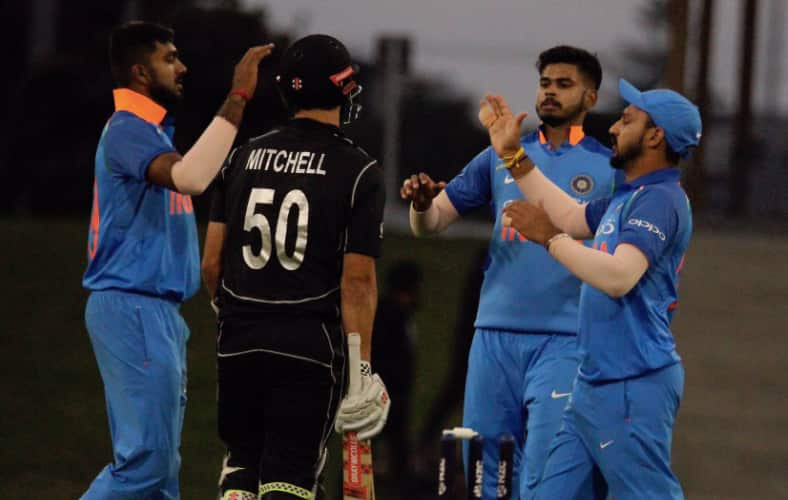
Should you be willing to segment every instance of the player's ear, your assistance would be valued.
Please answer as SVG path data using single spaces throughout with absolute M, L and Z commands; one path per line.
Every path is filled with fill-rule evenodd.
M 589 110 L 595 106 L 597 102 L 598 96 L 598 91 L 593 88 L 587 88 L 584 94 L 584 106 L 585 110 Z
M 666 147 L 665 135 L 663 129 L 659 127 L 650 127 L 646 132 L 646 144 L 650 147 L 655 148 L 659 147 L 660 143 L 665 143 Z
M 137 64 L 131 65 L 130 71 L 131 77 L 130 81 L 135 81 L 144 85 L 149 85 L 152 80 L 149 69 L 143 64 Z

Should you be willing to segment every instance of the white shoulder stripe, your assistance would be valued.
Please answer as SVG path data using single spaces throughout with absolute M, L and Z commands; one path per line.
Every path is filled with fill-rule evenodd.
M 249 142 L 255 141 L 272 135 L 280 132 L 282 130 L 278 128 L 275 129 L 270 131 L 259 136 L 253 138 L 248 141 Z
M 377 163 L 377 160 L 373 160 L 365 166 L 359 173 L 356 178 L 354 184 L 351 197 L 351 208 L 354 206 L 356 191 L 358 184 L 360 179 L 367 170 L 372 166 Z

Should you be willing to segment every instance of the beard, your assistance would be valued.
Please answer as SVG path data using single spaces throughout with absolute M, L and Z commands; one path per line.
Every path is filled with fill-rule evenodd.
M 546 114 L 548 113 L 543 114 L 540 110 L 540 105 L 544 103 L 546 100 L 536 106 L 536 113 L 540 120 L 545 124 L 551 127 L 559 127 L 575 121 L 585 110 L 583 106 L 585 93 L 584 93 L 575 105 L 564 108 L 561 104 L 554 100 L 549 101 L 559 106 L 559 112 L 563 111 L 562 115 Z
M 169 112 L 174 113 L 178 108 L 182 100 L 182 95 L 176 91 L 157 81 L 155 81 L 151 86 L 149 90 L 152 98 Z
M 610 158 L 610 165 L 615 169 L 624 170 L 630 162 L 640 156 L 642 152 L 642 142 L 639 142 L 623 152 L 618 149 L 616 151 Z

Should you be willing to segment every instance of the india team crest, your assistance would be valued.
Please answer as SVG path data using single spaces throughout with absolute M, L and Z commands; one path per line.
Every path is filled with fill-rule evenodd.
M 585 174 L 581 174 L 572 178 L 570 182 L 570 186 L 573 192 L 579 195 L 585 195 L 589 193 L 593 190 L 594 186 L 594 181 L 589 175 Z

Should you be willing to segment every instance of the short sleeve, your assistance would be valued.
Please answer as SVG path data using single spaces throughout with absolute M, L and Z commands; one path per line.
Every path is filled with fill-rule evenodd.
M 456 177 L 451 180 L 446 187 L 446 192 L 452 204 L 461 215 L 480 206 L 488 204 L 491 198 L 490 159 L 493 150 L 488 147 L 471 160 Z
M 611 196 L 590 201 L 585 207 L 585 213 L 586 221 L 591 233 L 595 233 L 611 201 Z
M 356 180 L 351 196 L 351 216 L 347 236 L 346 253 L 356 253 L 379 258 L 383 235 L 383 214 L 385 199 L 382 168 L 374 161 L 361 170 Z
M 147 169 L 151 162 L 158 156 L 165 153 L 176 151 L 165 132 L 154 125 L 132 115 L 114 116 L 105 135 L 103 143 L 105 157 L 112 171 L 139 181 L 145 181 Z
M 646 189 L 633 199 L 628 210 L 623 214 L 619 237 L 619 244 L 625 243 L 632 244 L 642 251 L 651 265 L 670 247 L 675 239 L 678 227 L 678 217 L 677 208 L 674 203 L 674 198 L 667 191 L 660 189 Z
M 226 186 L 225 179 L 229 166 L 232 157 L 236 150 L 233 150 L 224 162 L 221 169 L 211 185 L 211 206 L 208 212 L 208 222 L 227 222 L 227 215 L 225 209 L 225 202 L 226 196 L 225 192 Z

